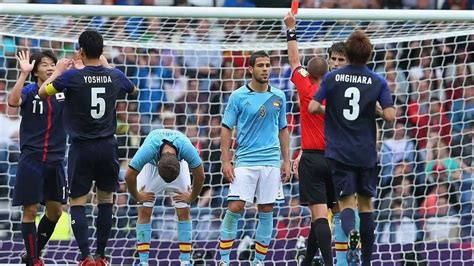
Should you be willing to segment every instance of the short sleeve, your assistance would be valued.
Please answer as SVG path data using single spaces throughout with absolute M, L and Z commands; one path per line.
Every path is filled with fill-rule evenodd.
M 227 127 L 227 128 L 231 129 L 235 127 L 237 123 L 238 112 L 237 99 L 236 92 L 232 93 L 230 97 L 224 112 L 223 123 L 222 121 L 223 126 Z
M 132 159 L 129 165 L 130 167 L 139 172 L 140 172 L 147 163 L 152 162 L 155 157 L 156 157 L 157 153 L 156 149 L 154 149 L 151 145 L 144 143 L 138 150 Z
M 281 98 L 282 100 L 282 104 L 281 109 L 279 115 L 278 123 L 279 127 L 280 130 L 286 127 L 287 127 L 286 109 L 286 100 L 284 96 L 284 94 Z
M 56 91 L 60 92 L 64 92 L 69 86 L 70 81 L 73 74 L 74 70 L 68 70 L 55 79 L 52 83 L 52 85 Z
M 21 105 L 19 106 L 24 106 L 26 104 L 29 93 L 35 90 L 36 86 L 36 84 L 29 84 L 22 89 L 20 97 L 21 99 Z
M 189 140 L 186 140 L 183 144 L 182 148 L 180 151 L 180 157 L 186 161 L 191 169 L 194 169 L 198 167 L 202 164 L 202 161 L 197 150 Z
M 122 89 L 121 90 L 126 92 L 129 93 L 133 92 L 135 85 L 127 78 L 123 72 L 117 69 L 114 69 L 118 77 L 118 82 L 117 86 Z
M 320 103 L 324 103 L 323 102 L 326 98 L 326 91 L 327 93 L 326 84 L 327 75 L 323 77 L 322 81 L 318 90 L 314 95 L 312 99 Z
M 378 97 L 378 101 L 383 109 L 385 109 L 393 106 L 393 100 L 389 89 L 387 83 L 385 79 L 381 79 L 381 85 L 382 87 L 380 93 Z
M 297 90 L 300 95 L 307 95 L 310 93 L 310 89 L 312 85 L 309 78 L 309 74 L 306 69 L 301 66 L 298 66 L 293 72 L 291 78 L 292 83 L 294 84 Z M 310 98 L 313 95 L 309 95 Z

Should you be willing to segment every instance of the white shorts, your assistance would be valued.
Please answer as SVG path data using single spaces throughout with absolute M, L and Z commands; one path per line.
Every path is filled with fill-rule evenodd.
M 250 203 L 265 204 L 269 204 L 284 200 L 283 188 L 280 175 L 280 168 L 267 166 L 248 166 L 246 167 L 239 167 L 234 169 L 235 175 L 234 182 L 230 184 L 228 198 L 228 200 L 242 200 Z
M 145 185 L 144 192 L 154 192 L 157 197 L 159 193 L 165 192 L 165 194 L 173 196 L 178 192 L 182 192 L 187 191 L 191 184 L 191 180 L 187 161 L 182 160 L 180 163 L 180 172 L 178 177 L 174 181 L 170 183 L 166 183 L 161 177 L 158 172 L 158 167 L 148 163 L 143 167 L 142 171 L 138 174 L 137 181 L 137 190 L 139 190 Z M 185 208 L 189 206 L 187 203 L 173 201 L 174 208 Z M 155 202 L 145 202 L 141 204 L 146 207 L 153 207 Z

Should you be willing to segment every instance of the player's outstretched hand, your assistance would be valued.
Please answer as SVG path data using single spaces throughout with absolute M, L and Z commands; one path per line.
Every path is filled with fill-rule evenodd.
M 73 60 L 67 58 L 63 58 L 58 61 L 56 65 L 56 71 L 61 74 L 63 73 L 70 68 L 73 64 Z
M 194 199 L 191 198 L 192 192 L 191 188 L 188 188 L 188 190 L 183 192 L 176 192 L 177 194 L 173 197 L 174 201 L 178 202 L 182 202 L 190 204 Z
M 25 74 L 29 74 L 33 69 L 36 60 L 33 60 L 30 64 L 29 59 L 30 61 L 30 55 L 28 50 L 24 51 L 23 49 L 22 51 L 18 52 L 18 54 L 16 57 L 19 63 L 21 72 L 22 72 Z
M 139 191 L 136 198 L 134 199 L 138 202 L 154 202 L 155 200 L 155 193 L 151 192 L 146 192 L 144 191 L 145 187 L 144 185 Z
M 293 13 L 291 11 L 287 13 L 287 14 L 284 18 L 284 22 L 287 28 L 290 29 L 295 29 L 296 25 L 296 19 Z
M 235 179 L 235 175 L 234 168 L 231 162 L 224 162 L 223 165 L 223 172 L 224 176 L 228 182 L 233 183 L 234 179 Z
M 291 165 L 290 161 L 285 161 L 282 163 L 281 170 L 281 181 L 285 183 L 289 181 L 291 174 Z

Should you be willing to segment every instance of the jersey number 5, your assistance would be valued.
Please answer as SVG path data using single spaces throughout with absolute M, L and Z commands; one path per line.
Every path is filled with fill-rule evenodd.
M 91 109 L 90 113 L 93 119 L 100 119 L 105 113 L 106 103 L 104 99 L 105 98 L 98 97 L 98 94 L 102 94 L 105 93 L 105 87 L 92 87 L 91 90 Z
M 351 108 L 349 109 L 343 109 L 343 114 L 344 118 L 350 121 L 356 120 L 358 118 L 360 110 L 359 104 L 360 98 L 360 92 L 358 88 L 356 87 L 350 87 L 345 90 L 344 96 L 349 99 L 349 104 Z

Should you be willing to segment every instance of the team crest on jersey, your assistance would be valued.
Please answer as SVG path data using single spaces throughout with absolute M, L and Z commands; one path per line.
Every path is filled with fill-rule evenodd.
M 63 92 L 61 92 L 56 94 L 55 95 L 56 99 L 59 103 L 59 101 L 63 101 L 65 100 L 65 96 Z
M 306 77 L 310 74 L 309 73 L 306 69 L 302 68 L 301 67 L 298 71 L 301 76 Z
M 266 115 L 266 109 L 264 105 L 262 105 L 259 110 L 259 116 L 261 117 L 265 117 Z
M 41 97 L 39 95 L 35 95 L 34 99 L 39 100 L 41 100 Z

